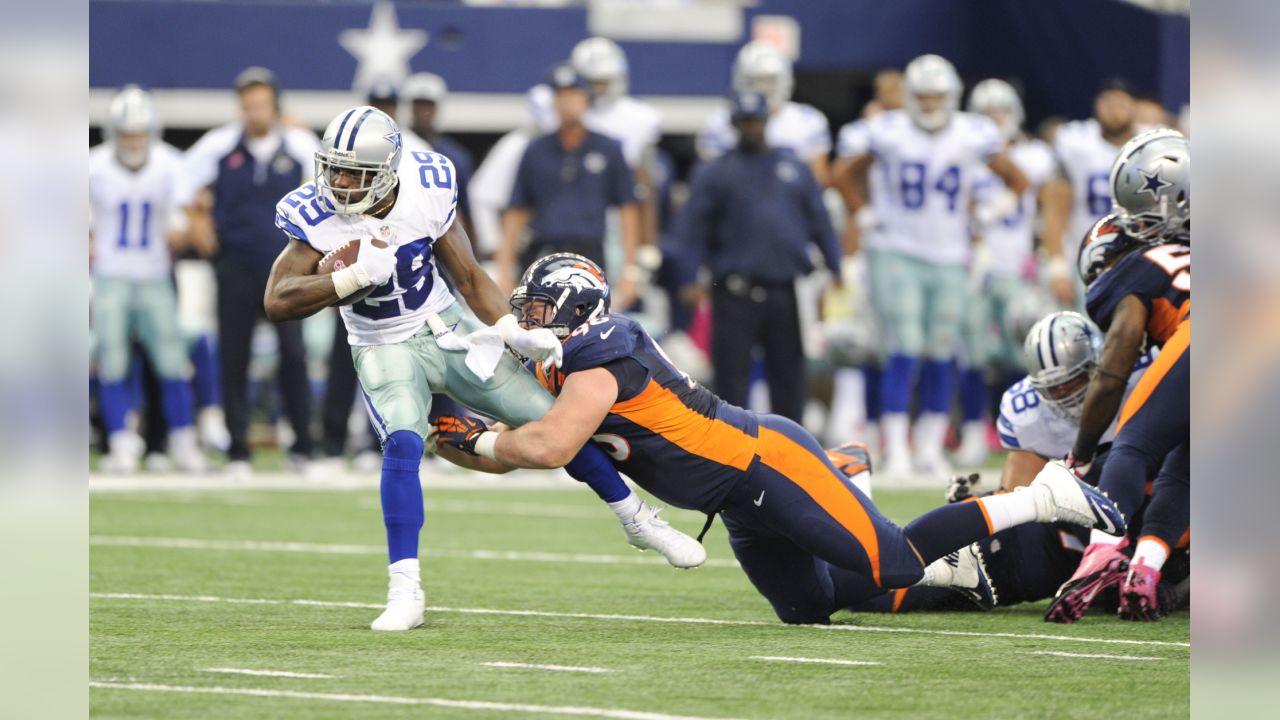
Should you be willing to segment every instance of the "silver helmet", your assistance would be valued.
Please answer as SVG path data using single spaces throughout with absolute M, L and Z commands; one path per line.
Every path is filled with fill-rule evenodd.
M 1191 175 L 1189 145 L 1185 137 L 1174 129 L 1157 129 L 1141 133 L 1127 142 L 1113 164 L 1110 177 L 1111 193 L 1120 216 L 1120 223 L 1131 236 L 1144 242 L 1190 242 L 1190 185 Z
M 400 128 L 388 115 L 370 106 L 359 106 L 340 113 L 327 127 L 315 156 L 315 182 L 320 194 L 330 202 L 337 213 L 351 215 L 363 213 L 385 197 L 395 187 L 402 150 Z M 334 183 L 340 175 L 352 175 L 358 183 L 351 187 L 338 187 Z
M 968 104 L 968 111 L 985 115 L 995 121 L 1005 139 L 1010 141 L 1020 132 L 1024 119 L 1024 109 L 1017 90 L 1008 82 L 995 78 L 990 78 L 975 85 L 970 94 Z
M 629 66 L 624 52 L 614 41 L 603 37 L 592 37 L 581 41 L 575 47 L 572 53 L 571 62 L 576 71 L 592 85 L 595 94 L 594 101 L 598 104 L 610 103 L 627 94 L 629 78 Z
M 400 92 L 401 97 L 411 102 L 416 101 L 426 101 L 441 104 L 448 95 L 448 87 L 446 81 L 439 75 L 427 72 L 413 74 L 407 78 Z
M 1024 346 L 1024 358 L 1030 382 L 1044 402 L 1057 413 L 1068 418 L 1078 418 L 1081 413 L 1091 373 L 1098 363 L 1102 348 L 1103 334 L 1091 320 L 1074 311 L 1060 311 L 1044 317 L 1028 333 Z
M 777 48 L 761 41 L 752 41 L 742 47 L 737 56 L 732 70 L 732 85 L 735 92 L 755 91 L 763 94 L 768 101 L 771 110 L 776 110 L 791 99 L 794 80 L 791 62 Z
M 117 157 L 124 166 L 135 168 L 140 167 L 146 163 L 150 144 L 159 137 L 161 129 L 152 94 L 136 85 L 126 85 L 113 97 L 108 110 L 108 119 L 104 129 L 104 137 L 114 145 Z M 135 147 L 125 147 L 120 141 L 120 135 L 125 134 L 131 135 L 146 133 L 149 137 L 145 144 Z
M 911 119 L 921 128 L 930 132 L 939 130 L 946 126 L 958 107 L 961 90 L 961 81 L 955 69 L 949 61 L 935 54 L 927 54 L 916 58 L 907 65 L 904 72 L 904 106 Z M 928 95 L 943 95 L 943 102 L 940 107 L 926 112 L 921 106 L 919 98 Z

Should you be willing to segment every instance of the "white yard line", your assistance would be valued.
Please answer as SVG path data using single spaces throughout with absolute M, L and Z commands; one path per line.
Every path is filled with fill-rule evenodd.
M 88 483 L 91 494 L 169 491 L 236 492 L 259 490 L 279 490 L 309 492 L 354 491 L 378 490 L 379 475 L 346 473 L 321 480 L 307 480 L 294 473 L 276 472 L 262 472 L 240 482 L 215 473 L 200 475 L 187 475 L 164 473 L 147 473 L 129 476 L 90 474 Z M 576 490 L 587 492 L 582 485 L 561 471 L 519 471 L 503 475 L 493 475 L 463 470 L 441 470 L 425 465 L 421 469 L 422 486 L 427 489 L 473 490 L 477 491 Z
M 613 671 L 609 669 L 596 667 L 568 666 L 544 664 L 533 664 L 510 662 L 497 661 L 495 662 L 484 662 L 479 664 L 483 666 L 498 668 L 523 669 L 527 669 L 568 672 L 589 673 L 607 673 Z
M 787 626 L 777 622 L 686 617 L 674 617 L 523 610 L 509 610 L 478 608 L 454 608 L 437 606 L 425 608 L 429 612 L 508 616 L 541 617 L 598 620 L 604 621 L 773 627 L 778 628 L 800 627 L 819 630 L 984 638 L 997 638 L 1021 640 L 1037 640 L 1142 646 L 1190 648 L 1190 642 L 1181 642 L 1054 635 L 1035 633 L 994 633 L 916 628 L 903 628 L 851 625 L 815 625 Z M 105 599 L 256 604 L 382 609 L 384 604 L 311 600 L 224 598 L 210 596 L 189 596 L 91 592 L 90 598 Z
M 253 676 L 311 679 L 333 679 L 338 676 L 326 674 L 270 670 L 262 670 L 235 668 L 199 668 L 199 672 L 230 674 Z
M 337 702 L 429 706 L 479 711 L 528 714 L 565 715 L 596 717 L 620 720 L 713 720 L 708 718 L 639 711 L 591 707 L 538 705 L 451 699 L 277 690 L 273 689 L 181 686 L 146 683 L 119 683 L 90 680 L 89 687 L 99 689 L 196 694 L 215 694 Z
M 858 661 L 838 659 L 805 658 L 795 657 L 768 656 L 751 656 L 750 659 L 771 662 L 782 662 L 808 664 L 819 664 L 849 666 L 880 666 L 884 663 L 869 661 Z
M 372 545 L 324 544 L 281 541 L 254 541 L 153 537 L 91 535 L 89 545 L 141 547 L 193 550 L 273 552 L 345 555 L 385 555 L 386 547 Z M 423 552 L 427 558 L 437 558 L 615 565 L 650 565 L 667 566 L 666 560 L 658 555 L 608 555 L 522 551 L 428 549 Z M 704 567 L 738 568 L 737 561 L 712 557 L 704 563 Z
M 1050 651 L 1034 651 L 1029 654 L 1036 655 L 1075 658 L 1116 660 L 1131 661 L 1157 661 L 1167 659 L 1162 657 L 1146 656 L 1118 655 L 1100 654 L 1087 654 L 1066 652 Z

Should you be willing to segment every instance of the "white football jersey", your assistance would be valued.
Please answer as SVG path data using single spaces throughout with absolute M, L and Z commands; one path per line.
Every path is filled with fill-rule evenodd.
M 830 126 L 825 116 L 813 106 L 788 101 L 776 112 L 770 115 L 766 125 L 766 142 L 770 147 L 790 149 L 799 157 L 807 162 L 818 156 L 826 156 L 831 150 Z M 698 155 L 704 160 L 714 159 L 737 146 L 738 134 L 731 124 L 729 109 L 722 108 L 713 113 L 697 138 Z
M 443 154 L 405 151 L 398 169 L 398 200 L 384 219 L 365 215 L 348 216 L 332 213 L 311 181 L 284 197 L 277 205 L 276 223 L 286 234 L 307 244 L 322 254 L 353 240 L 372 237 L 397 247 L 397 270 L 393 277 L 365 299 L 340 308 L 352 347 L 402 342 L 423 328 L 428 315 L 443 311 L 455 301 L 432 261 L 432 246 L 450 227 L 456 214 L 458 191 L 453 165 Z
M 1111 167 L 1121 148 L 1104 140 L 1098 120 L 1091 118 L 1062 124 L 1055 133 L 1053 148 L 1058 162 L 1072 188 L 1072 206 L 1063 246 L 1064 257 L 1074 266 L 1079 246 L 1095 221 L 1111 211 L 1112 202 L 1109 181 Z
M 593 106 L 585 115 L 584 122 L 588 129 L 615 139 L 620 143 L 627 163 L 634 169 L 642 162 L 645 148 L 656 145 L 660 139 L 661 113 L 653 106 L 628 96 L 623 96 L 604 106 Z
M 182 153 L 166 143 L 154 142 L 150 148 L 146 164 L 136 172 L 129 170 L 117 160 L 114 147 L 110 142 L 91 148 L 89 158 L 89 189 L 94 256 L 93 271 L 97 276 L 147 280 L 161 279 L 170 275 L 172 260 L 167 235 L 171 216 L 193 202 L 195 190 L 186 172 Z
M 1004 276 L 1020 276 L 1027 268 L 1034 245 L 1034 224 L 1037 214 L 1037 200 L 1040 189 L 1055 173 L 1055 159 L 1049 146 L 1041 140 L 1032 139 L 1017 142 L 1008 149 L 1008 156 L 1029 180 L 1029 187 L 1020 199 L 1017 211 L 996 222 L 982 226 L 981 233 L 989 254 L 989 269 L 994 274 Z M 1004 187 L 1004 182 L 984 164 L 977 166 L 977 179 L 975 187 L 976 200 L 981 205 L 986 194 Z
M 852 123 L 841 130 L 841 156 L 875 155 L 872 171 L 872 206 L 881 225 L 866 238 L 867 247 L 896 251 L 939 264 L 962 264 L 968 261 L 970 250 L 970 202 L 974 180 L 974 166 L 983 165 L 1002 150 L 1003 140 L 995 124 L 984 116 L 958 111 L 944 129 L 932 134 L 917 127 L 904 110 L 886 111 L 868 119 Z
M 1007 449 L 1028 451 L 1049 459 L 1063 459 L 1073 448 L 1077 437 L 1078 423 L 1055 412 L 1043 402 L 1031 383 L 1028 376 L 1008 388 L 1002 396 L 997 427 L 1002 446 Z M 1158 349 L 1153 348 L 1140 356 L 1129 379 L 1122 405 L 1158 354 Z M 1115 419 L 1100 439 L 1101 443 L 1111 442 L 1115 435 Z

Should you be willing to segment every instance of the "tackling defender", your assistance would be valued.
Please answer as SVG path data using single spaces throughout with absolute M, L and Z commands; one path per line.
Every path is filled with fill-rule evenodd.
M 938 508 L 902 528 L 889 521 L 831 460 L 804 428 L 780 416 L 755 414 L 724 402 L 676 368 L 637 322 L 609 313 L 609 290 L 603 271 L 588 259 L 567 253 L 541 258 L 527 270 L 511 300 L 525 327 L 551 329 L 564 340 L 564 366 L 538 363 L 537 378 L 558 397 L 546 417 L 513 430 L 493 430 L 471 418 L 442 418 L 436 422 L 437 445 L 444 456 L 462 465 L 489 472 L 504 472 L 516 467 L 549 468 L 561 466 L 593 440 L 607 448 L 615 465 L 642 487 L 671 505 L 722 515 L 735 555 L 757 589 L 769 600 L 779 618 L 788 623 L 827 623 L 834 610 L 890 589 L 921 584 L 950 586 L 948 566 L 933 561 L 994 532 L 1023 523 L 1061 521 L 1122 532 L 1124 521 L 1107 498 L 1076 479 L 1061 464 L 1048 465 L 1028 490 Z
M 376 288 L 368 297 L 341 306 L 365 403 L 383 444 L 381 496 L 390 557 L 388 607 L 370 626 L 375 630 L 408 630 L 423 623 L 424 604 L 418 558 L 418 539 L 423 520 L 423 499 L 418 474 L 430 421 L 431 393 L 439 391 L 484 414 L 517 425 L 539 418 L 551 407 L 552 399 L 495 338 L 524 355 L 558 365 L 561 358 L 561 344 L 549 330 L 523 330 L 508 312 L 497 288 L 476 262 L 465 229 L 455 221 L 458 191 L 452 162 L 437 153 L 413 152 L 402 158 L 400 130 L 390 117 L 371 107 L 355 107 L 338 115 L 328 126 L 315 159 L 315 180 L 284 197 L 277 206 L 276 224 L 291 238 L 272 268 L 265 296 L 266 313 L 273 321 L 305 317 L 340 302 L 365 288 Z M 702 546 L 665 523 L 625 485 L 603 455 L 593 447 L 572 460 L 569 473 L 589 483 L 619 517 L 632 545 L 659 550 L 674 566 L 691 568 L 706 559 Z M 317 275 L 317 265 L 325 253 L 358 239 L 357 261 L 335 272 Z M 457 304 L 437 271 L 437 261 L 447 272 L 475 316 Z M 477 318 L 494 324 L 486 329 Z

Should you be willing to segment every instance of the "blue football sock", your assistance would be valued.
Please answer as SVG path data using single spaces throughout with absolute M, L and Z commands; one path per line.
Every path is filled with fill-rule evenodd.
M 633 493 L 625 483 L 604 451 L 592 442 L 587 442 L 574 458 L 564 467 L 571 477 L 586 484 L 606 503 L 621 501 Z
M 962 419 L 966 422 L 984 420 L 987 416 L 989 394 L 985 374 L 981 369 L 967 368 L 961 372 L 959 393 L 962 413 Z
M 381 479 L 381 502 L 386 530 L 390 563 L 418 556 L 419 534 L 424 522 L 423 497 L 419 477 L 419 466 L 422 458 L 424 443 L 421 437 L 409 430 L 397 430 L 389 435 L 385 443 Z
M 864 391 L 865 417 L 867 422 L 878 422 L 881 414 L 881 371 L 879 367 L 867 366 L 861 369 L 864 377 Z
M 126 381 L 122 380 L 113 382 L 99 381 L 99 398 L 101 411 L 105 428 L 108 435 L 124 429 L 127 414 L 133 406 L 130 389 Z
M 972 501 L 941 506 L 919 517 L 904 528 L 904 532 L 926 565 L 951 552 L 987 537 L 992 531 L 980 502 Z
M 883 413 L 905 414 L 909 412 L 913 383 L 919 363 L 918 359 L 907 355 L 895 354 L 889 357 L 881 376 L 880 409 Z
M 922 363 L 920 382 L 920 407 L 922 412 L 939 413 L 947 413 L 950 409 L 954 383 L 954 366 L 950 360 L 937 360 L 929 359 Z
M 193 395 L 190 382 L 183 380 L 163 380 L 162 385 L 162 398 L 164 413 L 170 431 L 192 426 L 194 414 L 193 403 Z
M 190 352 L 190 356 L 194 369 L 194 377 L 196 389 L 196 397 L 200 407 L 221 406 L 222 402 L 222 396 L 220 382 L 220 369 L 216 349 L 210 336 L 202 335 L 193 342 Z

